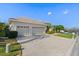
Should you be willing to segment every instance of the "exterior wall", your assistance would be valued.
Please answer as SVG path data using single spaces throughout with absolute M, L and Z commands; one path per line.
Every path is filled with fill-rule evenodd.
M 14 28 L 13 27 L 11 27 L 11 30 L 15 30 L 16 29 L 16 31 L 18 31 L 19 33 L 18 35 L 20 36 L 20 34 L 23 34 L 24 36 L 26 35 L 26 36 L 33 36 L 33 35 L 40 34 L 41 35 L 45 33 L 45 26 L 44 25 L 39 25 L 39 24 L 30 24 L 30 23 L 15 22 L 15 23 L 11 23 L 12 24 L 12 26 L 14 26 Z M 28 28 L 17 28 L 18 26 L 27 26 Z M 28 30 L 28 34 L 26 34 Z M 14 28 L 16 28 L 14 29 Z M 34 33 L 35 32 L 35 34 Z M 35 29 L 34 28 L 35 28 Z
M 12 31 L 16 31 L 16 25 L 13 25 L 16 23 L 13 23 L 9 24 L 9 29 Z
M 30 36 L 30 30 L 29 29 L 30 25 L 31 24 L 27 23 L 15 22 L 15 24 L 14 24 L 16 27 L 16 31 L 18 31 L 18 36 L 22 36 L 22 35 L 26 36 Z M 23 26 L 21 27 L 25 26 L 29 28 L 18 28 L 18 26 L 20 27 Z

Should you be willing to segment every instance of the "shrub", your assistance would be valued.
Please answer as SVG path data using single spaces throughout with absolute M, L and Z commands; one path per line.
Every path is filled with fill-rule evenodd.
M 0 31 L 0 37 L 5 37 L 5 31 Z
M 16 38 L 18 34 L 18 32 L 16 31 L 10 31 L 8 35 L 8 38 Z
M 8 30 L 10 29 L 5 29 L 5 37 L 8 37 L 10 31 Z
M 47 34 L 53 34 L 54 33 L 53 29 L 52 31 L 48 31 Z
M 21 45 L 18 43 L 14 43 L 16 44 L 12 44 L 10 45 L 10 49 L 9 53 L 5 53 L 5 44 L 2 45 L 1 43 L 0 48 L 0 56 L 13 56 L 22 55 Z
M 21 47 L 19 43 L 13 43 L 15 44 L 11 44 L 10 49 L 11 52 L 19 50 L 21 50 Z

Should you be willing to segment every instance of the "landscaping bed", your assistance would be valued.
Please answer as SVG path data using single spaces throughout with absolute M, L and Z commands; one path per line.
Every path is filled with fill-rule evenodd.
M 5 40 L 5 42 L 4 44 L 4 41 L 2 44 L 0 41 L 0 56 L 14 56 L 21 55 L 22 54 L 21 45 L 18 43 L 17 42 L 15 39 L 9 39 Z M 6 44 L 5 43 L 8 43 L 12 44 L 10 46 L 10 51 L 11 52 L 7 53 L 5 51 Z

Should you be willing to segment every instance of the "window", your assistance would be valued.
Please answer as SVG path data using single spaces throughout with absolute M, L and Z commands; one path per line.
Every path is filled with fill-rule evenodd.
M 25 25 L 24 28 L 26 28 Z
M 29 28 L 29 26 L 17 26 L 17 28 Z
M 23 26 L 20 27 L 23 28 Z
M 29 28 L 29 26 L 25 26 L 25 28 Z
M 17 26 L 17 28 L 20 28 L 20 26 Z

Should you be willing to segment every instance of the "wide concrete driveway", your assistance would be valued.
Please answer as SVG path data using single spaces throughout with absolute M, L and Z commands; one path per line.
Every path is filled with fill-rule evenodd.
M 52 35 L 48 35 L 50 36 L 40 39 L 38 39 L 28 42 L 20 44 L 22 45 L 22 48 L 24 48 L 22 52 L 22 55 L 25 56 L 65 56 L 70 55 L 70 53 L 74 40 L 75 39 L 67 39 L 59 37 L 54 36 Z

